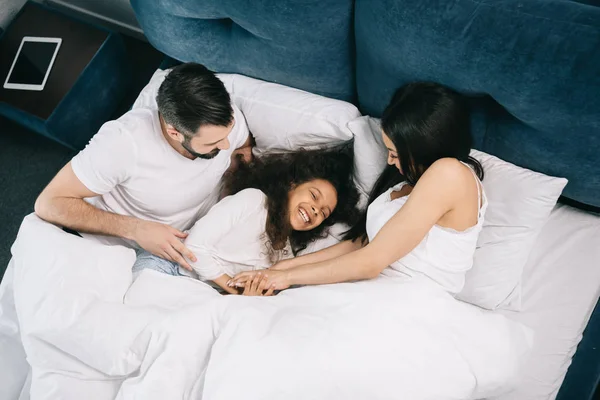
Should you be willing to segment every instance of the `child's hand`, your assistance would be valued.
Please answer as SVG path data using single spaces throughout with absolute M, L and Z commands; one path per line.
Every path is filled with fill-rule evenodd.
M 272 296 L 274 291 L 274 286 L 268 287 L 268 279 L 266 275 L 259 272 L 258 273 L 246 281 L 244 288 L 243 295 L 248 296 Z
M 228 274 L 224 274 L 213 280 L 214 284 L 215 283 L 229 294 L 239 294 L 238 290 L 233 287 L 232 287 L 227 284 L 230 280 L 231 278 Z
M 290 287 L 290 283 L 288 277 L 288 271 L 284 270 L 285 271 L 273 270 L 270 269 L 263 272 L 252 271 L 239 273 L 232 279 L 228 282 L 228 286 L 236 288 L 245 288 L 260 275 L 264 276 L 264 279 L 269 280 L 265 284 L 267 289 L 273 288 L 273 290 L 283 290 Z

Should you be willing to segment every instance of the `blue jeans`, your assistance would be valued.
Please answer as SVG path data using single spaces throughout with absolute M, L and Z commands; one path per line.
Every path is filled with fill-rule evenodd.
M 136 249 L 136 260 L 132 268 L 132 271 L 135 277 L 144 269 L 150 269 L 173 276 L 184 276 L 179 271 L 179 266 L 176 262 L 169 261 L 154 255 L 147 251 L 142 249 Z

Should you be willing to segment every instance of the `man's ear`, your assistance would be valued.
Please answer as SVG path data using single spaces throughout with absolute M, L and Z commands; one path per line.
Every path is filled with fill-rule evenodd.
M 183 142 L 185 138 L 184 135 L 179 132 L 175 127 L 170 124 L 165 124 L 166 130 L 167 135 L 173 139 L 179 142 Z

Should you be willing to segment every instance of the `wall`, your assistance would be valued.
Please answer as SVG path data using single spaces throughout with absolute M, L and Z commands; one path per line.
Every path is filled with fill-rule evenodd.
M 45 3 L 51 6 L 64 9 L 76 14 L 83 14 L 93 19 L 101 20 L 115 27 L 133 34 L 137 36 L 141 35 L 142 31 L 138 24 L 133 10 L 130 4 L 129 0 L 44 0 Z
M 93 20 L 99 20 L 120 30 L 142 38 L 142 31 L 139 27 L 129 0 L 33 0 L 36 2 L 43 3 L 56 8 L 62 9 L 68 13 L 77 16 Z M 27 0 L 0 0 L 0 29 L 5 29 Z
M 23 5 L 25 4 L 26 0 L 0 0 L 0 29 L 4 30 L 8 25 L 12 19 L 18 12 Z

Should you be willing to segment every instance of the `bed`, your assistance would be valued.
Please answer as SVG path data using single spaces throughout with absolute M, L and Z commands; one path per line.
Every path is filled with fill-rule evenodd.
M 565 205 L 557 205 L 545 226 L 527 264 L 523 280 L 523 303 L 521 312 L 500 311 L 510 318 L 520 321 L 535 329 L 537 335 L 532 354 L 523 370 L 522 380 L 515 392 L 498 398 L 503 400 L 540 399 L 552 399 L 556 398 L 586 326 L 600 295 L 600 249 L 597 244 L 600 232 L 599 218 Z M 594 377 L 587 388 L 585 384 L 561 391 L 560 399 L 594 398 L 594 383 Z M 590 374 L 594 367 L 590 366 Z
M 138 19 L 152 45 L 177 60 L 202 62 L 215 71 L 241 74 L 356 103 L 363 113 L 378 116 L 394 87 L 411 80 L 437 80 L 471 96 L 477 148 L 526 168 L 570 179 L 563 195 L 582 203 L 600 207 L 600 166 L 596 160 L 600 147 L 600 107 L 596 95 L 600 90 L 597 67 L 600 58 L 598 21 L 600 17 L 599 7 L 567 1 L 489 2 L 457 1 L 452 2 L 385 0 L 337 0 L 328 2 L 254 1 L 186 1 L 132 0 Z M 599 339 L 586 334 L 581 345 L 588 351 L 584 354 L 575 353 L 600 294 L 600 216 L 559 203 L 552 211 L 533 245 L 523 273 L 521 311 L 495 311 L 534 330 L 533 348 L 511 393 L 492 398 L 501 400 L 592 399 L 600 376 L 600 355 L 591 350 Z M 11 312 L 13 288 L 3 283 L 0 298 L 3 339 L 3 369 L 12 371 L 0 393 L 19 393 L 24 386 L 22 399 L 28 398 L 31 377 L 20 340 L 22 333 Z M 143 308 L 145 290 L 128 292 L 126 302 Z M 11 264 L 4 278 L 21 282 L 15 290 L 23 290 L 24 276 Z M 97 393 L 117 391 L 104 378 L 98 380 Z M 114 275 L 116 288 L 129 285 L 121 275 Z M 130 320 L 117 321 L 125 325 L 145 322 L 132 314 Z M 117 300 L 123 293 L 116 291 L 105 294 Z M 553 41 L 544 40 L 546 33 L 554 32 Z M 96 372 L 108 368 L 98 363 Z M 588 332 L 599 329 L 595 326 L 587 326 Z M 117 254 L 122 263 L 127 254 Z M 573 360 L 568 378 L 562 383 Z M 185 289 L 174 286 L 173 293 Z M 145 278 L 150 286 L 153 276 Z
M 91 376 L 89 370 L 77 368 L 75 360 L 86 360 L 93 351 L 85 350 L 83 355 L 73 349 L 99 349 L 109 354 L 120 346 L 113 344 L 116 337 L 109 336 L 110 346 L 101 346 L 96 338 L 78 334 L 73 337 L 65 334 L 65 326 L 72 330 L 85 319 L 94 320 L 96 324 L 74 330 L 80 333 L 93 332 L 88 329 L 97 325 L 99 317 L 97 312 L 86 315 L 77 310 L 92 310 L 99 307 L 76 300 L 102 290 L 98 282 L 107 282 L 111 288 L 122 288 L 122 292 L 108 292 L 113 301 L 122 302 L 124 292 L 125 304 L 138 310 L 125 315 L 128 321 L 119 318 L 115 305 L 105 304 L 116 320 L 101 323 L 104 327 L 117 323 L 119 331 L 128 332 L 128 326 L 148 324 L 148 315 L 139 316 L 141 308 L 157 320 L 199 300 L 212 299 L 212 294 L 198 291 L 195 282 L 184 281 L 151 271 L 128 289 L 127 275 L 115 273 L 131 254 L 122 254 L 118 257 L 99 256 L 81 244 L 80 252 L 105 261 L 95 270 L 97 262 L 82 261 L 70 266 L 69 279 L 83 270 L 89 282 L 78 284 L 79 292 L 73 292 L 64 276 L 69 264 L 62 255 L 50 249 L 74 244 L 62 240 L 81 240 L 37 219 L 30 228 L 49 242 L 37 250 L 37 263 L 23 262 L 18 249 L 14 250 L 22 272 L 24 265 L 36 264 L 46 271 L 58 267 L 59 274 L 53 273 L 42 279 L 24 279 L 23 271 L 15 281 L 15 259 L 10 264 L 0 294 L 2 340 L 0 344 L 2 370 L 10 372 L 2 375 L 2 398 L 45 398 L 38 392 L 30 392 L 32 375 L 29 362 L 39 369 L 41 364 L 50 363 L 52 372 L 45 377 L 34 377 L 38 382 L 46 380 L 52 383 L 48 388 L 41 385 L 42 392 L 52 393 L 56 386 L 72 388 L 74 393 L 79 395 L 90 387 L 80 384 L 78 377 L 86 376 L 85 382 L 96 381 L 95 396 L 87 398 L 112 399 L 121 381 L 122 372 L 116 374 L 119 378 L 96 373 Z M 597 243 L 600 226 L 600 218 L 559 203 L 552 212 L 540 235 L 527 264 L 523 281 L 523 302 L 521 311 L 496 311 L 533 329 L 535 339 L 529 356 L 520 362 L 522 372 L 514 383 L 514 390 L 504 395 L 487 398 L 498 400 L 555 399 L 600 293 L 600 248 Z M 23 282 L 37 281 L 37 292 L 43 292 L 49 287 L 58 287 L 72 305 L 65 309 L 66 314 L 81 315 L 78 319 L 70 319 L 53 309 L 54 300 L 49 297 L 35 297 L 30 290 L 26 298 L 32 302 L 31 307 L 49 319 L 33 329 L 27 319 L 20 320 L 28 326 L 19 326 L 13 313 L 15 294 L 23 290 Z M 67 379 L 56 381 L 63 366 L 53 364 L 58 347 L 77 356 L 69 356 Z M 31 343 L 31 332 L 37 330 L 51 345 L 49 350 Z M 578 398 L 589 389 L 582 385 L 561 394 L 562 398 Z M 26 339 L 25 346 L 37 350 L 26 359 L 21 339 Z M 60 332 L 69 342 L 63 342 L 52 336 L 52 330 Z M 170 368 L 182 368 L 180 359 L 169 361 Z M 116 383 L 117 388 L 102 388 L 102 382 Z M 299 324 L 295 329 L 305 335 L 311 335 L 315 332 L 303 332 Z M 254 318 L 258 317 L 257 309 L 251 309 L 249 315 Z M 48 303 L 40 310 L 40 298 Z M 244 331 L 235 330 L 236 334 L 244 337 Z M 55 230 L 50 235 L 43 233 L 47 229 Z M 91 359 L 98 364 L 100 359 L 97 355 Z M 313 301 L 325 300 L 311 295 Z M 52 264 L 41 261 L 53 258 Z M 277 364 L 277 368 L 285 369 L 286 365 Z M 21 312 L 25 306 L 21 304 L 17 308 Z M 16 289 L 6 282 L 16 283 Z M 234 392 L 231 398 L 236 398 L 239 392 Z M 168 324 L 177 327 L 171 319 Z M 187 335 L 190 329 L 181 329 Z M 325 295 L 336 297 L 334 292 Z M 426 376 L 435 377 L 431 371 Z M 159 342 L 158 347 L 168 346 Z M 572 392 L 579 397 L 570 397 Z M 27 229 L 25 221 L 22 231 Z M 153 307 L 158 303 L 161 309 Z M 39 276 L 39 271 L 32 276 Z
M 600 90 L 600 25 L 600 9 L 595 2 L 557 1 L 481 1 L 337 0 L 324 3 L 255 1 L 252 5 L 234 0 L 195 2 L 131 1 L 149 41 L 174 59 L 201 62 L 218 71 L 239 73 L 356 103 L 364 114 L 379 116 L 393 89 L 406 81 L 431 80 L 447 84 L 471 96 L 476 148 L 529 169 L 570 179 L 562 195 L 594 211 L 600 206 L 600 106 L 597 94 Z M 553 211 L 530 255 L 523 278 L 522 312 L 502 312 L 535 328 L 540 336 L 517 391 L 501 399 L 592 399 L 600 377 L 600 360 L 596 325 L 589 326 L 581 344 L 582 354 L 575 351 L 600 295 L 599 215 L 559 204 Z M 164 27 L 179 27 L 166 34 Z M 568 368 L 570 373 L 559 391 Z M 592 324 L 599 322 L 594 314 Z

